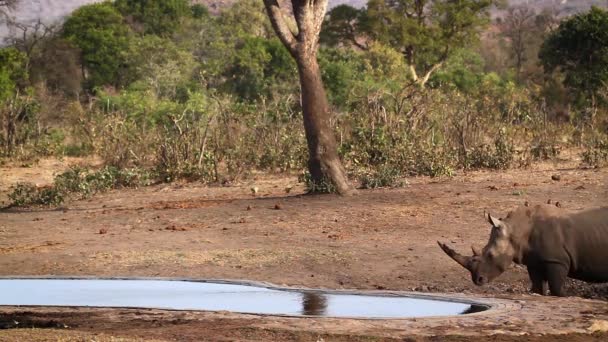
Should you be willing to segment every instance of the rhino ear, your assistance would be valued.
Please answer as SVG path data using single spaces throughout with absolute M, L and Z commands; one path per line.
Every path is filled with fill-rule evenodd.
M 500 219 L 494 217 L 488 213 L 487 214 L 487 218 L 489 223 L 492 224 L 493 227 L 500 227 L 502 222 L 501 221 Z

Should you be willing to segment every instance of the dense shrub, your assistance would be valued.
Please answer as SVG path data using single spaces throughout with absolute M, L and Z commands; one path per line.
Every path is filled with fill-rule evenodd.
M 56 206 L 61 204 L 66 200 L 71 198 L 76 199 L 81 199 L 88 198 L 97 193 L 104 192 L 116 188 L 145 186 L 152 183 L 154 177 L 148 171 L 137 169 L 119 169 L 109 166 L 96 171 L 80 167 L 74 167 L 63 173 L 56 176 L 52 185 L 42 187 L 38 187 L 33 184 L 27 183 L 20 183 L 13 186 L 9 198 L 11 201 L 11 206 L 30 206 L 35 205 Z

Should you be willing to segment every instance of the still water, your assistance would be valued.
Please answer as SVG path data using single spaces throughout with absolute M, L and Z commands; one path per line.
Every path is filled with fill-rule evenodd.
M 267 288 L 233 283 L 221 283 L 173 280 L 63 279 L 1 279 L 0 284 L 0 305 L 9 306 L 62 306 L 148 308 L 183 310 L 228 311 L 243 313 L 279 315 L 366 318 L 397 318 L 454 315 L 483 311 L 487 307 L 462 303 L 397 296 L 386 296 L 332 293 Z

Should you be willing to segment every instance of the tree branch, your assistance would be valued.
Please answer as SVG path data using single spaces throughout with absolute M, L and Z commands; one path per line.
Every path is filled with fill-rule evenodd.
M 265 7 L 272 25 L 277 35 L 282 42 L 288 50 L 292 56 L 296 57 L 296 38 L 293 32 L 289 28 L 286 23 L 282 12 L 279 4 L 277 0 L 264 0 Z

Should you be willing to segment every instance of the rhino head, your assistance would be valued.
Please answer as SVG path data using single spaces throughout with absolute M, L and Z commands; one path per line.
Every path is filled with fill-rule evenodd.
M 448 246 L 438 241 L 439 245 L 445 253 L 471 273 L 472 281 L 479 286 L 487 284 L 505 271 L 510 265 L 514 259 L 516 253 L 515 248 L 512 242 L 510 229 L 508 223 L 500 219 L 495 218 L 487 213 L 487 219 L 492 226 L 489 240 L 486 246 L 480 251 L 473 247 L 473 256 L 464 256 L 458 253 Z

